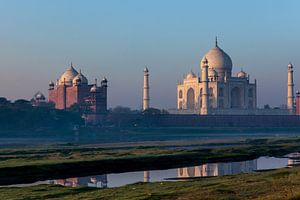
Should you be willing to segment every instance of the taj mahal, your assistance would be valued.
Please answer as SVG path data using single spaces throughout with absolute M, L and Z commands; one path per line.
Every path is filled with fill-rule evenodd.
M 269 110 L 257 108 L 257 82 L 255 78 L 252 82 L 249 75 L 242 69 L 235 75 L 232 74 L 233 63 L 229 55 L 220 47 L 216 37 L 215 46 L 206 53 L 201 60 L 200 65 L 200 76 L 198 76 L 192 71 L 185 75 L 183 80 L 177 84 L 177 110 L 170 112 L 176 114 L 202 114 L 200 115 L 215 114 L 223 115 L 230 114 L 244 115 L 255 114 L 264 114 L 269 115 L 276 114 L 292 114 L 295 105 L 289 105 L 288 109 Z M 294 95 L 290 93 L 292 104 L 294 101 Z M 291 88 L 291 93 L 293 93 L 293 88 Z M 291 77 L 293 72 L 291 68 Z

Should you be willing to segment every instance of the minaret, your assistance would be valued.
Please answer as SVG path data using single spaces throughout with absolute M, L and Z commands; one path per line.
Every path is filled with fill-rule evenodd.
M 149 94 L 149 72 L 147 67 L 145 67 L 144 72 L 144 78 L 143 93 L 143 110 L 145 110 L 149 109 L 149 103 L 150 99 Z
M 293 66 L 290 62 L 288 65 L 288 71 L 287 88 L 287 108 L 291 110 L 293 113 L 294 109 L 294 89 L 293 72 Z
M 209 102 L 208 85 L 208 62 L 206 58 L 204 58 L 201 63 L 201 79 L 203 88 L 202 89 L 202 105 L 200 113 L 202 115 L 207 115 L 208 113 Z
M 144 182 L 149 182 L 150 180 L 150 172 L 148 171 L 144 171 Z

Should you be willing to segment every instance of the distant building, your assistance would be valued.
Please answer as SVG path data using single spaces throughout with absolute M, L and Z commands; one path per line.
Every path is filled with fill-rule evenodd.
M 49 84 L 48 94 L 49 96 L 49 102 L 54 103 L 56 109 L 67 109 L 76 104 L 79 106 L 84 106 L 88 108 L 90 114 L 104 114 L 107 110 L 107 80 L 105 77 L 101 82 L 99 87 L 97 84 L 97 78 L 94 84 L 89 84 L 87 78 L 80 72 L 82 71 L 77 72 L 72 65 L 60 76 L 55 85 L 52 81 Z
M 31 100 L 31 104 L 34 106 L 41 107 L 39 106 L 44 106 L 48 105 L 46 98 L 42 92 L 39 91 L 36 93 L 35 94 Z

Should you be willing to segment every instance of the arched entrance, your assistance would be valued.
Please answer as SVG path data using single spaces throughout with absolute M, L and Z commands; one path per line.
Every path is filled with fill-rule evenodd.
M 188 88 L 187 97 L 187 109 L 194 109 L 195 107 L 195 96 L 194 91 L 191 87 L 189 90 Z
M 241 108 L 242 104 L 241 99 L 241 92 L 240 88 L 236 87 L 232 89 L 231 92 L 231 108 Z

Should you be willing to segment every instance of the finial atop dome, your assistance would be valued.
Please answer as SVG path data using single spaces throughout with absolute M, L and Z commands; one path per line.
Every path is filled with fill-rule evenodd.
M 218 47 L 218 43 L 217 36 L 215 38 L 215 47 Z

